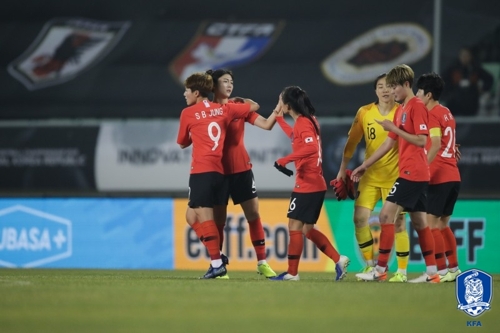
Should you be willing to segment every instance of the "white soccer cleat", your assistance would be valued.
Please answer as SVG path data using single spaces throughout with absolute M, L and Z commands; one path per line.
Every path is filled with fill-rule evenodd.
M 387 274 L 386 272 L 382 273 L 379 273 L 375 268 L 370 271 L 365 273 L 360 273 L 356 274 L 356 276 L 359 280 L 366 281 L 385 281 L 387 278 Z
M 439 274 L 429 275 L 426 273 L 425 273 L 420 276 L 414 279 L 408 280 L 408 283 L 439 283 L 440 281 L 440 279 Z

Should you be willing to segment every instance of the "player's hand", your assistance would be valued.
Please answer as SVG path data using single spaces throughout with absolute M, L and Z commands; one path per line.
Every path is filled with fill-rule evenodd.
M 393 122 L 387 119 L 381 120 L 383 121 L 375 119 L 376 122 L 382 126 L 385 131 L 392 131 L 396 126 Z
M 234 97 L 229 99 L 236 103 L 245 103 L 245 99 L 240 97 Z
M 283 165 L 279 164 L 279 160 L 275 162 L 274 165 L 275 168 L 289 177 L 293 175 L 293 171 L 287 168 Z
M 345 169 L 341 170 L 343 169 L 339 170 L 338 174 L 337 175 L 336 180 L 341 180 L 345 181 L 346 177 L 346 171 Z
M 348 169 L 347 171 L 346 169 L 346 177 L 345 186 L 347 194 L 348 197 L 353 200 L 357 199 L 358 195 L 359 197 L 359 192 L 356 188 L 354 182 L 351 178 L 352 174 L 352 171 Z
M 283 111 L 282 107 L 283 107 L 281 99 L 280 98 L 273 112 L 275 113 L 277 117 L 282 117 L 283 115 Z
M 363 164 L 361 165 L 352 171 L 351 178 L 351 180 L 355 182 L 359 182 L 360 179 L 364 174 L 367 169 L 365 165 Z
M 461 158 L 461 152 L 459 150 L 460 144 L 455 144 L 455 157 L 457 162 L 459 162 Z

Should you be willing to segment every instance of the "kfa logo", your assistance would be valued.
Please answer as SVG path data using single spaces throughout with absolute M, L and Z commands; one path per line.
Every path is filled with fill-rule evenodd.
M 187 77 L 196 72 L 203 72 L 210 69 L 232 68 L 244 65 L 256 59 L 263 54 L 266 49 L 272 44 L 282 29 L 283 23 L 279 22 L 246 23 L 212 22 L 204 22 L 201 27 L 198 34 L 190 44 L 170 65 L 170 69 L 172 73 L 179 82 L 183 83 Z
M 130 25 L 128 22 L 108 22 L 73 18 L 75 19 L 54 19 L 45 24 L 42 30 L 34 41 L 25 52 L 8 66 L 9 73 L 26 86 L 29 90 L 33 90 L 63 83 L 72 79 L 82 72 L 88 69 L 97 63 L 113 49 Z
M 482 271 L 474 269 L 466 271 L 457 276 L 456 283 L 456 296 L 458 303 L 458 309 L 463 311 L 467 314 L 474 317 L 481 315 L 485 311 L 490 309 L 491 299 L 492 299 L 493 281 L 492 276 Z
M 39 266 L 65 258 L 70 257 L 72 253 L 72 225 L 70 220 L 44 212 L 20 205 L 16 205 L 0 210 L 0 266 L 9 267 L 34 267 Z

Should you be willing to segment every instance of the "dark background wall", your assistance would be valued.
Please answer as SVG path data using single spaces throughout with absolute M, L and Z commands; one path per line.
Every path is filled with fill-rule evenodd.
M 425 0 L 414 3 L 391 0 L 376 2 L 307 1 L 298 5 L 288 1 L 254 1 L 246 2 L 222 0 L 213 2 L 185 1 L 83 1 L 29 0 L 25 1 L 1 1 L 0 9 L 0 119 L 95 118 L 125 118 L 176 117 L 184 106 L 182 85 L 169 70 L 169 66 L 187 47 L 200 31 L 201 23 L 216 20 L 227 22 L 280 22 L 283 28 L 262 54 L 246 64 L 232 68 L 235 74 L 235 95 L 248 96 L 258 101 L 265 110 L 271 110 L 281 89 L 288 85 L 299 85 L 308 91 L 321 116 L 352 116 L 359 106 L 373 100 L 373 90 L 370 83 L 345 86 L 339 85 L 328 79 L 321 70 L 321 63 L 331 54 L 364 33 L 382 25 L 401 22 L 417 24 L 433 34 L 433 1 Z M 37 37 L 47 22 L 59 18 L 79 18 L 102 21 L 129 21 L 131 25 L 116 46 L 98 62 L 67 82 L 30 91 L 7 71 L 8 66 L 25 52 Z M 445 67 L 454 59 L 461 45 L 484 45 L 483 58 L 494 60 L 499 56 L 493 41 L 500 22 L 500 11 L 495 1 L 443 1 L 442 20 L 441 66 Z M 432 70 L 432 51 L 412 65 L 417 75 Z

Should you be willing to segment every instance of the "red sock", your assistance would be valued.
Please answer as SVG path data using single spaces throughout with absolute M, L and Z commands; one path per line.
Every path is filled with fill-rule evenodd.
M 392 223 L 385 223 L 381 225 L 380 242 L 379 250 L 379 254 L 378 258 L 377 265 L 381 267 L 387 267 L 391 251 L 394 244 L 395 234 L 395 225 Z
M 266 259 L 265 236 L 260 217 L 253 221 L 249 221 L 249 227 L 250 237 L 255 250 L 257 256 L 257 260 L 264 260 Z
M 451 268 L 458 267 L 458 260 L 456 251 L 457 251 L 456 239 L 453 233 L 453 232 L 449 226 L 448 226 L 440 231 L 443 237 L 444 241 L 444 246 L 446 256 L 448 260 L 448 267 Z
M 218 250 L 222 251 L 224 238 L 224 230 L 225 224 L 216 224 L 217 229 L 218 231 L 219 237 L 220 249 Z
M 198 238 L 203 242 L 203 232 L 201 224 L 197 221 L 196 220 L 192 226 L 191 226 L 192 228 L 195 232 Z
M 423 256 L 427 267 L 436 265 L 436 260 L 434 255 L 434 251 L 435 246 L 433 236 L 431 231 L 429 227 L 425 227 L 425 228 L 421 230 L 417 230 L 418 237 L 421 250 Z
M 319 249 L 336 263 L 340 260 L 340 256 L 326 236 L 317 229 L 313 228 L 306 234 L 306 238 L 312 241 L 317 247 Z
M 209 220 L 202 223 L 201 224 L 203 231 L 203 236 L 205 245 L 209 253 L 211 260 L 215 260 L 220 259 L 219 240 L 219 236 L 217 228 L 215 223 L 213 220 Z
M 435 245 L 435 258 L 438 270 L 444 270 L 447 268 L 445 255 L 444 250 L 444 242 L 443 237 L 440 230 L 438 228 L 434 228 L 431 230 Z
M 298 267 L 300 259 L 303 249 L 303 236 L 301 231 L 289 231 L 290 239 L 288 251 L 288 273 L 292 275 L 298 275 Z

